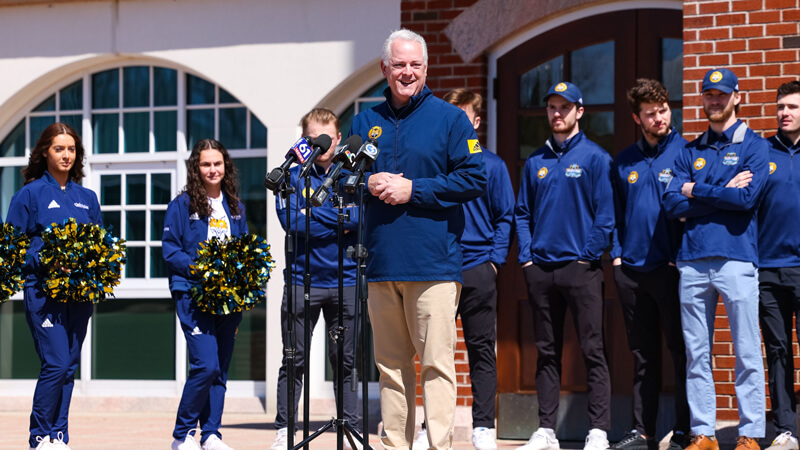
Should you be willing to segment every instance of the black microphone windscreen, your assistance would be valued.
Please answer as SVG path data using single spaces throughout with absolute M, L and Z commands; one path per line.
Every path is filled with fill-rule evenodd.
M 326 134 L 320 134 L 314 141 L 314 145 L 319 146 L 324 153 L 329 149 L 332 143 L 332 140 L 330 136 Z
M 354 152 L 354 151 L 358 151 L 356 150 L 361 147 L 363 141 L 360 135 L 355 134 L 347 138 L 344 145 L 349 149 Z

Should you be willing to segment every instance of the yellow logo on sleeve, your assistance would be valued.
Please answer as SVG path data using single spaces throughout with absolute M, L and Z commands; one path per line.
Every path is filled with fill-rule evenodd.
M 628 182 L 631 184 L 633 184 L 637 182 L 638 180 L 638 173 L 637 171 L 633 171 L 629 174 L 628 178 Z
M 374 139 L 376 139 L 381 136 L 382 132 L 382 128 L 379 126 L 375 126 L 370 129 L 368 134 L 369 138 Z
M 470 139 L 468 140 L 468 144 L 469 152 L 472 154 L 477 153 L 481 153 L 482 151 L 479 141 L 476 139 Z
M 694 163 L 694 167 L 696 170 L 700 170 L 701 169 L 705 166 L 706 162 L 704 159 L 705 158 L 697 158 L 695 162 Z
M 776 163 L 772 162 L 770 162 L 769 165 L 769 173 L 770 175 L 776 171 L 777 167 Z
M 543 168 L 540 168 L 537 174 L 537 175 L 539 179 L 543 179 L 548 173 L 548 169 L 545 167 L 541 167 Z

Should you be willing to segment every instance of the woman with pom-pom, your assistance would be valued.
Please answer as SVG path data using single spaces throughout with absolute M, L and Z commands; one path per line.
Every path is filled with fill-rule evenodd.
M 59 224 L 72 217 L 78 222 L 102 225 L 100 206 L 95 193 L 79 184 L 83 178 L 84 150 L 79 136 L 69 125 L 55 122 L 44 130 L 30 154 L 28 166 L 22 170 L 25 181 L 23 188 L 15 194 L 10 203 L 7 221 L 28 235 L 31 243 L 24 272 L 26 278 L 23 292 L 26 318 L 42 365 L 34 393 L 30 425 L 29 445 L 31 449 L 69 449 L 68 416 L 71 397 L 74 385 L 74 375 L 79 363 L 81 346 L 86 335 L 88 322 L 93 310 L 92 302 L 62 302 L 48 297 L 43 288 L 45 268 L 40 264 L 39 253 L 42 248 L 42 232 L 53 223 Z
M 201 310 L 192 300 L 191 285 L 200 281 L 192 277 L 190 270 L 201 242 L 214 238 L 223 239 L 248 233 L 244 207 L 238 197 L 239 186 L 235 168 L 227 151 L 220 142 L 210 139 L 205 139 L 196 143 L 187 162 L 187 183 L 184 191 L 171 201 L 166 212 L 162 241 L 164 258 L 168 265 L 170 290 L 176 303 L 176 311 L 187 342 L 190 362 L 190 370 L 183 392 L 173 432 L 172 450 L 206 450 L 231 450 L 222 441 L 220 431 L 227 377 L 231 360 L 236 332 L 242 318 L 241 311 L 223 315 L 215 315 Z M 200 445 L 192 435 L 199 422 L 200 429 Z

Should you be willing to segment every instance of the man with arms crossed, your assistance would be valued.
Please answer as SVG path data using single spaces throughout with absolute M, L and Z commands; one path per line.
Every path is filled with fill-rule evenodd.
M 796 402 L 794 384 L 794 358 L 792 346 L 792 331 L 795 316 L 800 312 L 800 230 L 797 226 L 800 219 L 800 162 L 792 160 L 800 148 L 800 82 L 793 81 L 781 85 L 777 91 L 777 109 L 778 133 L 769 139 L 769 173 L 758 213 L 759 286 L 760 294 L 760 321 L 767 357 L 769 389 L 772 402 L 773 422 L 777 435 L 769 450 L 798 450 L 796 423 Z
M 611 255 L 613 259 L 616 286 L 625 322 L 629 346 L 634 359 L 633 400 L 633 428 L 624 439 L 610 448 L 618 450 L 655 450 L 658 446 L 655 436 L 662 380 L 661 328 L 672 357 L 675 380 L 675 404 L 676 422 L 668 450 L 681 450 L 688 445 L 689 411 L 686 395 L 686 358 L 680 318 L 680 304 L 678 292 L 678 271 L 675 265 L 675 256 L 680 245 L 683 228 L 681 222 L 666 217 L 661 198 L 672 175 L 675 160 L 687 142 L 672 127 L 668 92 L 659 81 L 640 78 L 628 92 L 628 101 L 632 109 L 633 119 L 642 131 L 642 139 L 616 156 L 612 170 L 615 192 L 616 224 Z
M 725 68 L 708 70 L 701 86 L 703 109 L 709 120 L 709 130 L 687 145 L 676 160 L 674 174 L 664 195 L 664 206 L 670 218 L 685 218 L 685 229 L 677 260 L 680 277 L 681 320 L 687 352 L 687 388 L 691 419 L 691 431 L 696 435 L 688 450 L 718 450 L 719 446 L 715 438 L 716 396 L 712 368 L 712 345 L 718 295 L 722 297 L 727 312 L 736 358 L 735 381 L 740 421 L 736 450 L 759 449 L 756 439 L 765 437 L 765 403 L 764 374 L 758 325 L 757 221 L 756 210 L 768 173 L 768 143 L 735 117 L 740 99 L 737 76 Z
M 610 427 L 610 383 L 603 338 L 603 305 L 601 256 L 609 244 L 614 222 L 613 194 L 610 174 L 611 158 L 605 150 L 588 139 L 579 129 L 578 121 L 584 113 L 582 94 L 573 83 L 561 82 L 551 87 L 546 97 L 548 120 L 553 133 L 552 137 L 526 161 L 515 212 L 519 249 L 519 261 L 522 266 L 533 311 L 534 338 L 538 352 L 536 379 L 540 426 L 521 450 L 559 450 L 559 443 L 555 436 L 561 383 L 561 362 L 565 314 L 569 306 L 572 312 L 587 371 L 589 415 L 591 428 L 586 439 L 584 450 L 605 450 L 608 446 L 607 431 Z
M 374 354 L 380 377 L 381 414 L 384 425 L 382 444 L 387 449 L 409 449 L 414 438 L 416 383 L 414 355 L 419 354 L 424 405 L 431 448 L 452 448 L 456 397 L 455 354 L 456 334 L 455 319 L 462 282 L 462 259 L 460 239 L 464 226 L 462 204 L 482 195 L 486 182 L 482 153 L 472 125 L 460 109 L 435 97 L 425 84 L 427 69 L 427 49 L 424 39 L 416 33 L 404 29 L 392 33 L 385 42 L 380 67 L 389 87 L 384 91 L 387 101 L 356 116 L 350 133 L 377 140 L 380 153 L 366 179 L 366 244 L 368 248 L 369 313 L 374 333 Z

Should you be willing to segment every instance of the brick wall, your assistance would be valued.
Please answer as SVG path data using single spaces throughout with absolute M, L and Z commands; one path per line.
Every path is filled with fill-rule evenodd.
M 731 1 L 684 1 L 684 108 L 684 135 L 689 141 L 707 129 L 708 123 L 702 110 L 702 102 L 699 94 L 703 76 L 709 68 L 724 66 L 734 71 L 739 79 L 742 98 L 739 115 L 749 127 L 765 137 L 773 135 L 776 129 L 776 88 L 784 82 L 798 79 L 800 72 L 799 54 L 800 42 L 800 2 L 796 0 L 735 0 Z M 716 324 L 713 366 L 717 389 L 718 419 L 723 420 L 738 420 L 734 387 L 734 365 L 733 346 L 724 307 L 720 302 Z M 796 341 L 793 345 L 794 355 L 799 354 Z

